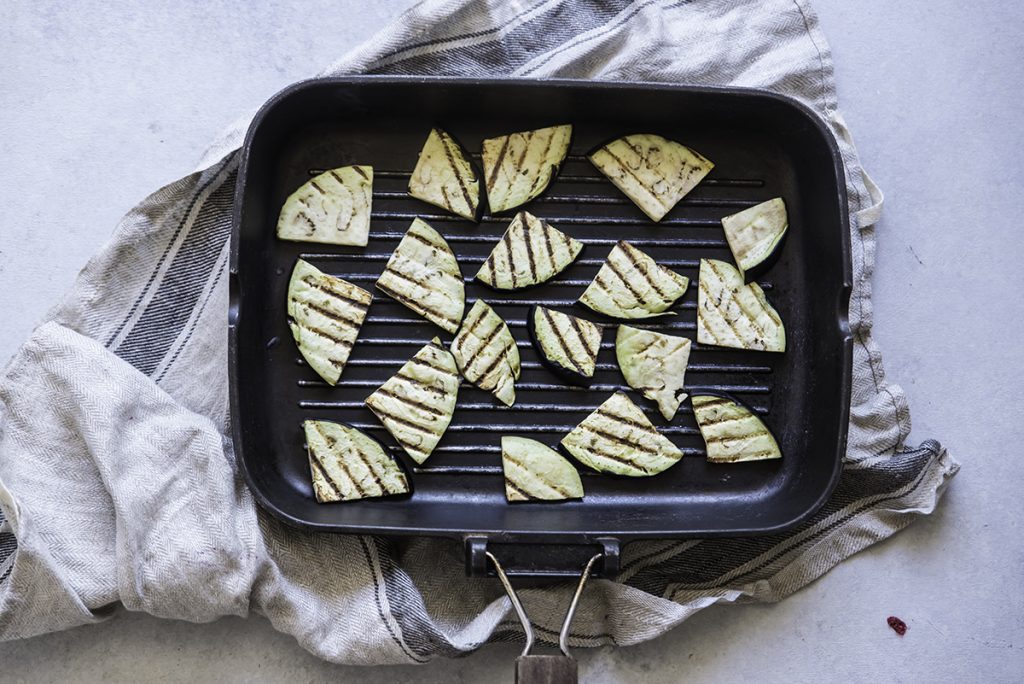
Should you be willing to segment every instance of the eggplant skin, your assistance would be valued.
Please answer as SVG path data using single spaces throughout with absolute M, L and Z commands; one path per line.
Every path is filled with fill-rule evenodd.
M 723 393 L 695 392 L 691 400 L 695 418 L 705 443 L 708 461 L 712 463 L 731 463 L 778 459 L 783 456 L 775 438 L 754 411 L 735 398 Z
M 411 493 L 410 479 L 403 464 L 391 454 L 387 448 L 375 438 L 349 425 L 321 420 L 307 420 L 303 423 L 314 493 L 319 503 L 326 503 L 402 495 Z
M 603 326 L 594 323 L 571 315 L 553 311 L 550 313 L 559 316 L 564 316 L 574 320 L 582 327 L 578 334 L 582 344 L 589 344 L 583 338 L 588 335 L 592 338 L 594 329 L 596 329 L 596 349 L 592 346 L 588 347 L 585 359 L 580 359 L 579 366 L 570 367 L 556 362 L 548 353 L 544 344 L 537 333 L 537 317 L 545 314 L 546 308 L 535 304 L 529 311 L 527 318 L 527 328 L 530 339 L 542 364 L 560 378 L 574 385 L 587 386 L 592 382 L 596 368 L 596 360 L 604 330 Z
M 509 502 L 524 501 L 555 501 L 584 498 L 584 490 L 579 473 L 568 460 L 546 445 L 535 440 L 516 436 L 505 436 L 501 438 L 502 460 L 506 497 Z

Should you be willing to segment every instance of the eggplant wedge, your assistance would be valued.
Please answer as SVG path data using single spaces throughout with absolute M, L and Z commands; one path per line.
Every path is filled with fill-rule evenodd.
M 414 461 L 421 464 L 428 458 L 448 427 L 455 409 L 460 381 L 454 357 L 441 344 L 437 337 L 431 342 L 423 347 L 390 378 L 367 398 L 365 403 Z
M 540 284 L 550 279 L 568 267 L 579 255 L 584 247 L 583 243 L 570 237 L 528 212 L 522 211 L 515 216 L 504 235 L 484 262 L 476 276 L 478 280 L 498 290 L 516 290 Z
M 461 328 L 451 344 L 451 350 L 459 370 L 467 380 L 482 389 L 490 391 L 507 406 L 513 406 L 515 399 L 515 382 L 520 376 L 521 368 L 519 351 L 515 340 L 503 319 L 488 305 L 482 300 L 477 300 L 466 316 Z
M 607 177 L 649 217 L 657 223 L 712 170 L 714 164 L 695 151 L 681 144 L 653 134 L 635 134 L 622 137 L 597 149 L 589 155 L 590 162 Z
M 408 191 L 411 196 L 446 210 L 456 215 L 472 221 L 476 220 L 480 201 L 480 182 L 468 157 L 456 140 L 440 128 L 433 128 L 430 133 L 420 153 L 408 185 Z
M 373 169 L 369 166 L 348 166 L 329 170 L 307 181 L 288 197 L 282 208 L 277 225 L 277 237 L 284 240 L 353 246 L 367 246 L 371 214 Z
M 775 198 L 721 219 L 726 238 L 741 275 L 746 279 L 751 271 L 763 266 L 775 254 L 783 239 L 788 228 L 788 217 L 785 203 L 782 198 Z
M 616 353 L 618 364 L 628 385 L 642 393 L 644 397 L 656 402 L 661 413 L 667 421 L 672 421 L 680 405 L 687 395 L 682 390 L 692 342 L 688 338 L 676 336 L 620 325 L 616 337 Z
M 702 259 L 700 265 L 697 326 L 697 341 L 702 344 L 771 352 L 784 352 L 786 348 L 785 328 L 779 315 L 767 300 L 761 287 L 756 283 L 744 284 L 743 277 L 732 265 L 718 260 Z
M 404 494 L 410 492 L 409 480 L 401 465 L 393 458 L 377 440 L 352 427 L 328 421 L 305 420 L 304 427 L 314 493 L 318 502 L 323 503 L 354 500 Z
M 501 438 L 502 462 L 504 475 L 506 499 L 511 501 L 580 499 L 584 496 L 582 481 L 576 468 L 565 458 L 549 447 L 535 440 L 521 437 L 506 436 Z
M 694 395 L 692 399 L 694 415 L 706 445 L 707 461 L 714 463 L 729 463 L 775 459 L 781 458 L 782 454 L 774 437 L 761 420 L 752 412 L 734 399 L 715 395 Z
M 367 313 L 372 299 L 371 293 L 345 280 L 322 272 L 304 260 L 298 259 L 290 279 L 287 296 L 288 324 L 300 353 L 313 370 L 330 385 L 335 385 L 340 377 Z
M 458 329 L 464 312 L 465 302 L 465 287 L 462 275 L 454 254 L 443 237 L 425 222 L 417 218 L 413 222 L 387 263 L 383 272 L 376 282 L 377 288 L 398 302 L 450 333 L 455 333 Z
M 677 463 L 682 456 L 682 452 L 653 426 L 644 413 L 623 392 L 616 392 L 562 439 L 561 444 L 575 459 L 599 472 L 635 477 L 655 475 Z
M 642 319 L 661 315 L 688 290 L 689 279 L 656 263 L 654 259 L 625 241 L 620 241 L 612 250 L 592 281 L 578 301 L 598 313 L 621 319 Z
M 498 213 L 524 204 L 543 192 L 551 182 L 568 152 L 572 133 L 572 125 L 562 125 L 521 132 L 484 140 L 482 144 L 482 159 L 488 202 L 491 212 Z
M 555 373 L 576 384 L 587 384 L 593 377 L 603 332 L 603 327 L 587 320 L 540 306 L 533 306 L 528 315 L 528 330 L 532 341 L 543 363 Z

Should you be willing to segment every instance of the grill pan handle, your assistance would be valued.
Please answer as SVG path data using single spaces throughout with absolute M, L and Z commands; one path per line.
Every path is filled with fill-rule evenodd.
M 588 561 L 581 572 L 576 588 L 565 615 L 559 635 L 559 643 L 560 655 L 532 655 L 531 651 L 534 644 L 534 634 L 532 625 L 519 598 L 499 560 L 491 552 L 484 550 L 484 558 L 491 563 L 509 598 L 513 608 L 523 628 L 525 639 L 524 652 L 516 659 L 515 684 L 578 684 L 578 664 L 569 652 L 568 642 L 572 621 L 581 596 L 587 581 L 595 565 L 602 557 L 602 553 L 596 553 Z
M 603 578 L 614 578 L 619 572 L 619 540 L 612 538 L 595 538 L 591 543 L 534 543 L 498 540 L 482 536 L 468 536 L 466 540 L 466 574 L 471 577 L 499 577 L 495 567 L 488 555 L 493 555 L 501 565 L 507 577 L 519 580 L 542 581 L 546 579 L 554 581 L 570 578 L 578 578 L 581 569 L 596 555 L 600 557 L 591 567 L 593 576 Z

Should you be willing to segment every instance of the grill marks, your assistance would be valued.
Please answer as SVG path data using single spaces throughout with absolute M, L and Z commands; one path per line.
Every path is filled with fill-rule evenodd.
M 625 136 L 606 145 L 592 153 L 589 157 L 592 164 L 607 177 L 649 217 L 657 223 L 712 170 L 714 164 L 694 151 L 678 143 L 656 135 L 640 134 Z
M 482 300 L 477 300 L 471 309 L 451 345 L 451 350 L 459 369 L 468 381 L 485 390 L 491 391 L 497 398 L 508 406 L 514 405 L 515 397 L 514 381 L 519 378 L 521 366 L 517 344 L 506 324 L 496 312 Z
M 546 282 L 567 268 L 579 255 L 583 249 L 583 244 L 559 231 L 546 222 L 524 211 L 514 217 L 505 233 L 486 259 L 476 275 L 477 279 L 498 290 L 513 290 Z
M 388 454 L 380 443 L 354 428 L 333 422 L 307 420 L 304 424 L 313 488 L 317 500 L 321 503 L 378 497 L 410 492 L 409 481 L 401 466 Z
M 528 322 L 532 339 L 546 365 L 573 373 L 578 377 L 569 380 L 593 378 L 596 367 L 596 361 L 602 335 L 602 328 L 595 323 L 537 305 L 530 312 Z
M 781 452 L 776 441 L 761 419 L 734 399 L 707 395 L 699 395 L 692 398 L 694 414 L 706 446 L 708 462 L 728 463 L 781 458 Z
M 366 404 L 396 440 L 417 463 L 425 462 L 447 429 L 454 411 L 460 382 L 455 361 L 451 353 L 440 346 L 440 341 L 435 338 L 433 342 L 423 347 L 390 378 L 366 399 Z
M 502 460 L 507 500 L 512 501 L 539 500 L 559 500 L 580 498 L 585 494 L 579 474 L 569 461 L 547 446 L 535 440 L 516 436 L 506 436 L 501 439 Z
M 682 456 L 682 452 L 653 426 L 640 409 L 623 393 L 617 392 L 588 416 L 561 441 L 564 448 L 579 461 L 598 471 L 631 476 L 643 476 L 656 474 L 676 463 Z
M 350 166 L 330 170 L 320 174 L 305 183 L 289 196 L 282 208 L 277 225 L 277 235 L 279 239 L 342 245 L 365 246 L 368 242 L 372 197 L 373 169 L 368 166 Z
M 463 278 L 453 253 L 444 239 L 424 221 L 416 218 L 391 256 L 375 285 L 384 293 L 448 332 L 454 333 L 458 330 L 465 306 L 465 295 Z
M 650 256 L 625 241 L 620 241 L 611 251 L 592 282 L 584 292 L 579 301 L 593 310 L 616 318 L 637 319 L 657 316 L 663 313 L 685 293 L 689 283 L 689 279 L 656 263 Z
M 744 284 L 742 275 L 732 265 L 717 260 L 701 259 L 698 298 L 697 338 L 700 343 L 736 348 L 765 351 L 784 352 L 786 346 L 785 329 L 780 317 L 767 300 L 761 287 L 756 283 Z
M 620 324 L 616 337 L 616 355 L 619 367 L 629 386 L 640 391 L 647 398 L 656 402 L 664 418 L 669 421 L 673 419 L 681 403 L 687 396 L 682 392 L 692 342 L 688 338 L 665 334 Z
M 568 152 L 572 128 L 568 125 L 564 125 L 511 134 L 483 141 L 482 154 L 485 182 L 491 212 L 501 212 L 526 203 L 538 195 L 548 186 Z
M 430 133 L 421 151 L 415 168 L 410 176 L 408 191 L 411 196 L 444 209 L 458 216 L 471 220 L 476 218 L 480 196 L 480 183 L 469 159 L 455 139 L 443 130 L 434 128 Z
M 372 294 L 342 279 L 323 273 L 300 258 L 296 263 L 289 283 L 287 308 L 290 328 L 300 352 L 309 365 L 329 384 L 334 385 L 338 381 L 367 314 Z

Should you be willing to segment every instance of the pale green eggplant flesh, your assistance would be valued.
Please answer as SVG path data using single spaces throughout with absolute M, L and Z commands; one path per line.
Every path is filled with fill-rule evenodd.
M 353 246 L 366 246 L 368 241 L 372 199 L 373 168 L 369 166 L 348 166 L 329 170 L 316 176 L 302 185 L 287 198 L 280 213 L 277 225 L 277 237 L 284 240 Z
M 322 272 L 300 258 L 293 269 L 287 295 L 287 310 L 289 326 L 300 353 L 312 369 L 331 386 L 338 382 L 372 301 L 372 293 L 340 278 Z
M 649 217 L 657 223 L 712 170 L 714 164 L 695 151 L 681 144 L 653 134 L 635 134 L 625 136 L 603 146 L 590 154 L 589 158 L 593 165 L 606 176 Z
M 593 322 L 541 306 L 534 306 L 529 313 L 528 328 L 532 340 L 546 366 L 561 375 L 566 375 L 575 380 L 589 380 L 595 373 L 597 356 L 600 349 L 603 328 Z
M 781 458 L 782 454 L 774 437 L 761 420 L 748 409 L 732 399 L 711 395 L 696 395 L 692 397 L 694 415 L 706 445 L 707 461 L 715 463 L 729 463 L 775 459 Z
M 625 241 L 620 241 L 612 250 L 594 279 L 579 299 L 580 303 L 595 311 L 612 317 L 624 319 L 642 319 L 661 315 L 686 292 L 689 282 L 688 278 L 660 265 L 650 256 Z
M 462 326 L 451 344 L 451 350 L 460 371 L 467 380 L 482 389 L 490 391 L 507 406 L 513 405 L 515 400 L 515 381 L 519 378 L 521 370 L 520 357 L 516 342 L 503 319 L 488 305 L 482 300 L 477 300 L 466 316 Z
M 519 132 L 484 140 L 482 146 L 482 159 L 488 202 L 491 212 L 498 213 L 524 204 L 543 192 L 551 182 L 568 152 L 572 131 L 572 125 L 561 125 L 541 129 Z
M 387 263 L 383 272 L 376 282 L 376 287 L 393 299 L 450 333 L 458 331 L 465 307 L 465 287 L 462 275 L 454 254 L 443 237 L 425 222 L 417 217 L 412 224 Z
M 502 460 L 507 501 L 554 500 L 579 499 L 584 496 L 582 481 L 578 472 L 569 461 L 549 447 L 535 440 L 516 436 L 506 436 L 501 438 Z
M 422 463 L 428 458 L 449 426 L 456 405 L 460 379 L 454 357 L 436 339 L 424 346 L 390 378 L 367 398 L 365 403 L 415 462 Z
M 788 228 L 788 219 L 786 207 L 782 198 L 774 198 L 732 215 L 724 217 L 721 221 L 728 244 L 741 274 L 745 279 L 749 272 L 765 263 L 777 250 Z
M 672 421 L 686 394 L 682 392 L 692 342 L 688 338 L 676 336 L 620 325 L 616 337 L 616 353 L 618 364 L 629 386 L 639 391 L 647 398 L 656 402 L 661 413 L 666 420 Z
M 472 165 L 459 144 L 445 131 L 435 128 L 430 133 L 419 155 L 417 163 L 410 177 L 408 191 L 411 196 L 470 220 L 476 219 L 480 201 L 480 182 Z
M 635 477 L 655 475 L 677 463 L 682 456 L 682 452 L 653 426 L 644 413 L 623 392 L 616 392 L 562 439 L 561 444 L 576 460 L 600 472 Z
M 745 284 L 742 276 L 732 265 L 718 260 L 702 259 L 700 265 L 697 328 L 697 341 L 702 344 L 772 352 L 784 352 L 786 348 L 785 328 L 779 315 L 767 300 L 761 287 L 756 283 Z
M 515 290 L 536 285 L 545 282 L 564 270 L 574 261 L 583 249 L 583 243 L 570 237 L 528 212 L 522 211 L 515 216 L 504 235 L 484 262 L 476 276 L 478 280 L 496 289 L 503 290 Z
M 382 445 L 371 437 L 352 427 L 328 421 L 306 420 L 304 426 L 314 493 L 318 502 L 323 503 L 371 498 L 408 493 L 411 488 L 403 468 L 387 453 Z

